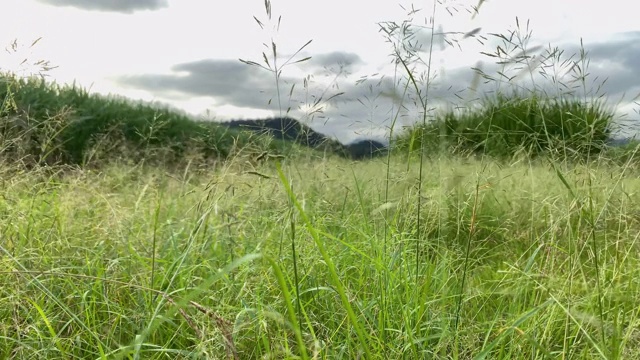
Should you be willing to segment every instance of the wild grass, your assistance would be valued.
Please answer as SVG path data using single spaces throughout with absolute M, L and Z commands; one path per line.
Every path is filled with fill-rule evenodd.
M 61 85 L 36 77 L 21 78 L 9 73 L 0 74 L 0 97 L 3 101 L 0 110 L 2 121 L 0 132 L 0 148 L 4 156 L 20 159 L 27 164 L 47 165 L 62 164 L 89 166 L 98 166 L 115 158 L 114 153 L 122 154 L 121 160 L 136 163 L 143 161 L 165 164 L 183 162 L 186 157 L 208 162 L 234 157 L 240 149 L 251 149 L 256 155 L 266 151 L 276 154 L 291 154 L 296 152 L 296 146 L 289 142 L 283 142 L 273 138 L 227 128 L 214 122 L 198 121 L 171 108 L 133 101 L 118 97 L 90 93 L 84 88 L 75 85 Z
M 612 122 L 615 115 L 598 102 L 584 104 L 581 100 L 566 98 L 557 99 L 539 98 L 536 94 L 525 96 L 514 94 L 509 96 L 499 94 L 493 98 L 485 99 L 480 109 L 451 111 L 438 116 L 427 124 L 418 126 L 399 136 L 394 143 L 397 153 L 410 153 L 423 149 L 432 154 L 440 152 L 443 146 L 448 153 L 469 154 L 481 154 L 499 158 L 510 158 L 520 153 L 530 157 L 545 155 L 561 155 L 575 160 L 599 153 L 607 148 L 607 142 L 612 136 Z
M 0 318 L 0 358 L 158 359 L 163 358 L 224 359 L 629 359 L 640 358 L 640 248 L 638 144 L 614 151 L 603 146 L 611 130 L 611 114 L 596 102 L 549 96 L 543 91 L 490 99 L 481 110 L 446 114 L 441 122 L 429 123 L 434 101 L 430 96 L 431 83 L 430 60 L 405 45 L 412 28 L 406 23 L 384 27 L 392 45 L 399 91 L 422 112 L 417 129 L 399 137 L 388 157 L 355 163 L 335 156 L 318 157 L 303 153 L 264 163 L 251 160 L 274 144 L 270 140 L 218 134 L 215 127 L 191 122 L 172 112 L 91 96 L 74 88 L 50 86 L 34 80 L 7 82 L 1 116 L 2 130 L 0 180 Z M 199 166 L 180 148 L 209 131 L 218 135 L 203 139 L 217 162 Z M 283 63 L 272 41 L 267 68 L 278 82 Z M 516 52 L 525 48 L 526 38 L 513 34 L 504 38 Z M 519 64 L 532 59 L 515 57 L 503 64 Z M 284 112 L 284 98 L 278 89 L 278 108 Z M 271 3 L 265 2 L 267 16 L 272 19 Z M 393 108 L 394 125 L 401 108 Z
M 577 263 L 582 268 L 587 260 L 592 268 L 585 277 L 593 281 L 592 323 L 588 326 L 599 335 L 586 335 L 587 331 L 581 331 L 591 344 L 621 343 L 608 337 L 612 332 L 606 329 L 606 281 L 602 275 L 604 255 L 597 249 L 610 248 L 598 233 L 597 223 L 604 217 L 605 209 L 595 211 L 595 198 L 600 189 L 594 189 L 594 169 L 614 157 L 614 162 L 623 159 L 626 170 L 637 153 L 637 144 L 617 153 L 609 151 L 605 145 L 614 130 L 614 113 L 600 102 L 604 95 L 593 94 L 587 87 L 588 59 L 582 46 L 579 60 L 562 58 L 562 50 L 550 48 L 543 54 L 537 53 L 541 46 L 529 48 L 530 33 L 528 21 L 524 35 L 516 17 L 516 28 L 507 35 L 489 34 L 503 42 L 494 54 L 482 53 L 493 58 L 502 67 L 495 78 L 478 68 L 470 90 L 476 91 L 480 78 L 495 85 L 492 97 L 485 97 L 483 101 L 463 110 L 434 116 L 428 121 L 429 115 L 435 108 L 429 108 L 431 78 L 429 74 L 432 48 L 425 59 L 411 42 L 413 31 L 410 26 L 391 26 L 391 34 L 401 38 L 400 45 L 394 48 L 394 55 L 404 71 L 405 89 L 413 89 L 407 100 L 416 98 L 423 118 L 413 129 L 395 139 L 396 152 L 402 154 L 419 153 L 417 165 L 410 156 L 406 167 L 418 167 L 418 181 L 421 185 L 425 176 L 424 157 L 440 159 L 453 155 L 462 156 L 477 155 L 483 170 L 500 159 L 510 166 L 523 160 L 531 166 L 542 155 L 541 164 L 548 164 L 580 213 L 578 223 L 585 221 L 591 229 L 581 242 L 570 236 L 564 252 L 571 267 L 553 270 L 568 275 L 562 285 L 572 289 L 574 281 L 571 269 Z M 548 301 L 531 303 L 511 325 L 500 329 L 498 338 L 478 346 L 480 350 L 460 353 L 456 345 L 435 357 L 460 358 L 547 358 L 551 357 L 584 358 L 617 358 L 635 355 L 598 346 L 596 352 L 571 353 L 566 347 L 554 352 L 555 346 L 542 345 L 536 338 L 540 332 L 519 327 L 553 303 L 562 303 L 539 280 L 539 273 L 533 283 L 523 286 L 543 291 L 533 296 Z M 452 316 L 454 344 L 458 343 L 469 299 L 476 295 L 468 287 L 475 277 L 473 266 L 481 256 L 474 252 L 475 236 L 482 232 L 478 215 L 489 209 L 481 204 L 481 192 L 492 185 L 478 177 L 475 182 L 475 192 L 469 192 L 465 203 L 470 220 L 467 226 L 456 218 L 456 235 L 467 234 L 458 257 L 462 263 L 456 270 L 458 287 L 452 294 L 451 306 L 455 308 Z M 422 229 L 421 213 L 422 196 L 418 195 L 416 215 L 417 232 L 414 249 L 447 237 L 447 217 L 435 220 L 437 231 Z M 502 338 L 515 334 L 523 338 L 536 350 L 529 352 L 495 350 Z M 567 169 L 575 169 L 581 162 L 589 176 L 584 183 L 586 187 L 584 199 L 575 193 L 575 184 L 567 180 Z M 524 254 L 535 248 L 527 263 L 532 265 L 545 244 L 533 245 L 541 235 L 529 235 L 530 249 L 512 247 L 517 253 Z M 508 232 L 535 228 L 536 216 L 531 205 L 529 224 L 522 223 Z M 575 247 L 579 242 L 591 246 L 589 261 L 584 256 L 569 261 L 574 254 L 584 252 Z M 498 247 L 509 242 L 504 238 L 493 244 L 485 244 L 492 253 L 499 253 Z M 444 169 L 440 164 L 427 172 L 440 178 Z M 497 235 L 498 224 L 482 237 L 487 239 Z M 475 29 L 464 34 L 463 38 L 475 37 L 482 29 Z M 567 330 L 554 336 L 565 341 L 571 336 Z M 510 219 L 510 215 L 506 212 L 494 215 L 496 219 Z M 435 33 L 435 1 L 430 32 Z M 568 315 L 575 304 L 568 303 L 562 307 Z M 529 87 L 522 87 L 522 78 L 529 76 Z M 420 258 L 416 255 L 416 273 L 420 272 Z M 427 75 L 416 70 L 427 64 Z M 443 196 L 436 198 L 442 203 L 450 202 Z M 566 315 L 577 325 L 576 316 Z M 551 84 L 539 84 L 541 80 L 551 80 Z M 425 355 L 414 352 L 413 359 Z M 575 229 L 576 223 L 570 220 L 569 226 Z M 513 89 L 508 97 L 504 88 Z M 571 79 L 563 84 L 563 75 Z M 487 41 L 487 37 L 481 36 L 480 42 Z M 553 250 L 547 249 L 547 259 Z M 528 284 L 523 278 L 520 284 Z
M 425 163 L 425 167 L 447 167 L 441 178 L 424 177 L 423 194 L 416 193 L 416 171 L 398 162 L 389 165 L 392 175 L 388 202 L 381 195 L 387 184 L 382 159 L 355 164 L 337 159 L 284 166 L 295 194 L 288 191 L 272 166 L 259 170 L 270 178 L 247 174 L 231 163 L 215 172 L 179 178 L 158 168 L 110 167 L 103 171 L 76 170 L 64 174 L 4 173 L 2 191 L 2 263 L 0 273 L 3 324 L 0 334 L 0 352 L 3 358 L 225 358 L 294 358 L 303 354 L 318 358 L 592 358 L 634 358 L 640 355 L 638 325 L 640 208 L 635 198 L 640 187 L 637 170 L 605 164 L 562 169 L 569 191 L 549 165 L 520 163 L 509 166 L 451 159 Z M 292 210 L 299 286 L 296 290 L 290 247 Z M 417 228 L 415 196 L 424 196 L 422 229 Z M 413 245 L 417 234 L 424 234 L 419 249 Z M 416 274 L 415 251 L 423 254 Z M 389 237 L 385 247 L 380 240 L 385 231 Z M 294 195 L 297 212 L 289 204 Z M 465 290 L 459 289 L 466 272 Z M 460 295 L 463 307 L 456 307 Z

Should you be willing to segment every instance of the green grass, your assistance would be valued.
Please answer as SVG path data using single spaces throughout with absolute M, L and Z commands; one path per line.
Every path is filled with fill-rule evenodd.
M 639 311 L 640 279 L 640 207 L 634 199 L 640 189 L 639 171 L 607 164 L 559 168 L 571 192 L 553 169 L 543 162 L 502 167 L 496 163 L 451 159 L 429 162 L 424 166 L 442 169 L 442 178 L 424 178 L 423 230 L 416 229 L 416 172 L 393 160 L 389 202 L 381 196 L 386 185 L 382 160 L 354 164 L 338 159 L 284 165 L 294 192 L 288 193 L 273 166 L 260 169 L 269 179 L 245 173 L 240 165 L 228 164 L 218 170 L 198 175 L 186 171 L 183 178 L 156 168 L 111 166 L 102 171 L 76 170 L 61 174 L 12 172 L 5 166 L 2 176 L 0 295 L 0 354 L 5 358 L 223 358 L 234 350 L 239 358 L 294 358 L 305 350 L 308 357 L 397 359 L 402 358 L 559 358 L 635 358 L 640 355 Z M 296 249 L 298 293 L 290 248 L 292 237 L 291 218 Z M 417 250 L 423 254 L 417 275 L 414 261 Z M 291 196 L 295 196 L 299 211 L 291 210 Z M 466 272 L 465 289 L 460 288 Z
M 456 112 L 450 111 L 439 115 L 430 122 L 418 125 L 397 137 L 394 142 L 394 146 L 399 153 L 415 152 L 422 149 L 432 153 L 441 152 L 443 147 L 450 153 L 473 154 L 482 154 L 500 158 L 509 158 L 519 153 L 523 153 L 530 157 L 542 155 L 559 155 L 573 159 L 585 158 L 598 153 L 605 149 L 605 143 L 611 136 L 614 113 L 599 102 L 587 102 L 571 97 L 551 98 L 545 97 L 541 94 L 531 94 L 523 96 L 516 93 L 509 96 L 499 94 L 492 98 L 485 98 L 479 108 Z
M 602 104 L 570 96 L 548 97 L 542 92 L 488 98 L 476 109 L 443 114 L 429 124 L 431 61 L 401 44 L 412 37 L 410 27 L 389 23 L 382 30 L 390 39 L 404 101 L 414 103 L 423 113 L 422 124 L 395 137 L 387 157 L 356 163 L 333 155 L 324 157 L 272 139 L 227 130 L 210 123 L 197 123 L 174 111 L 93 95 L 76 87 L 1 76 L 0 141 L 0 358 L 44 359 L 640 359 L 640 221 L 638 143 L 611 150 L 603 145 L 611 131 L 613 116 Z M 309 42 L 282 64 L 274 43 L 264 65 L 243 61 L 272 72 L 277 86 L 284 66 L 309 59 L 293 59 Z M 525 54 L 527 38 L 498 36 L 507 43 L 495 57 L 512 52 Z M 265 162 L 257 160 L 272 152 L 287 155 Z M 283 116 L 285 99 L 278 86 L 277 103 Z M 264 2 L 268 21 L 272 21 L 271 2 Z M 501 59 L 503 64 L 524 63 L 526 59 Z M 428 63 L 426 75 L 417 70 Z
M 28 164 L 52 165 L 59 164 L 98 166 L 115 158 L 114 153 L 122 154 L 121 159 L 137 163 L 143 161 L 165 164 L 174 163 L 184 163 L 184 159 L 194 159 L 207 162 L 232 158 L 242 149 L 258 155 L 265 150 L 275 154 L 294 154 L 301 151 L 299 146 L 268 137 L 235 130 L 207 121 L 195 121 L 173 109 L 132 101 L 122 98 L 89 93 L 86 89 L 71 85 L 62 86 L 37 78 L 18 78 L 10 74 L 0 74 L 0 119 L 0 148 L 5 156 L 19 159 Z

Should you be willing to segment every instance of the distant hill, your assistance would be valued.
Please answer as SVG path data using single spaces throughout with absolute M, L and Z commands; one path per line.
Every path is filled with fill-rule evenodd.
M 292 141 L 301 145 L 320 150 L 329 150 L 339 155 L 357 160 L 371 158 L 383 153 L 386 148 L 384 144 L 374 140 L 361 140 L 345 145 L 318 132 L 292 118 L 286 117 L 282 118 L 236 120 L 220 123 L 234 129 L 243 129 L 271 135 L 276 139 L 281 140 Z
M 366 140 L 360 140 L 343 146 L 348 153 L 351 158 L 359 160 L 361 159 L 370 158 L 380 155 L 384 154 L 387 148 L 384 144 L 374 140 L 368 139 Z
M 340 144 L 336 141 L 332 140 L 294 119 L 286 117 L 284 118 L 258 119 L 242 120 L 235 120 L 221 124 L 232 128 L 243 129 L 272 135 L 277 139 L 294 141 L 303 145 L 315 148 L 332 144 Z
M 631 144 L 638 141 L 634 138 L 636 137 L 628 137 L 626 138 L 610 138 L 606 143 L 608 146 L 613 147 L 622 147 Z

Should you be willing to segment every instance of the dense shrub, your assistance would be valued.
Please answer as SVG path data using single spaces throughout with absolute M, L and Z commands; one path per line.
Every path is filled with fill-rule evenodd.
M 402 152 L 412 152 L 423 148 L 428 153 L 434 153 L 442 150 L 455 153 L 477 153 L 500 157 L 509 157 L 523 150 L 532 157 L 545 153 L 551 153 L 575 156 L 582 156 L 600 153 L 610 135 L 613 113 L 597 102 L 586 104 L 579 100 L 563 98 L 555 99 L 547 99 L 536 96 L 525 97 L 515 94 L 511 96 L 498 95 L 493 98 L 486 98 L 479 109 L 445 113 L 438 116 L 431 123 L 416 126 L 393 141 L 395 150 Z
M 56 163 L 83 164 L 98 145 L 111 150 L 120 149 L 111 155 L 123 156 L 140 157 L 156 152 L 166 161 L 179 160 L 187 153 L 197 153 L 206 158 L 226 158 L 238 149 L 255 144 L 259 136 L 235 129 L 230 129 L 213 122 L 195 121 L 188 116 L 166 107 L 157 107 L 144 103 L 131 101 L 121 98 L 90 94 L 84 89 L 74 86 L 59 86 L 38 78 L 19 79 L 7 74 L 0 76 L 0 99 L 3 99 L 0 114 L 0 151 L 5 156 L 28 163 Z M 265 147 L 259 150 L 286 151 L 292 148 L 273 140 L 258 142 Z M 128 154 L 122 154 L 122 149 L 127 149 Z

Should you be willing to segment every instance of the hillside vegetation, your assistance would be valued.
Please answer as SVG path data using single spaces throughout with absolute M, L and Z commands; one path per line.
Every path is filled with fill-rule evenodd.
M 562 156 L 575 159 L 596 155 L 607 149 L 607 143 L 613 131 L 614 113 L 598 102 L 586 103 L 582 100 L 569 97 L 549 98 L 534 93 L 526 97 L 516 93 L 509 96 L 499 93 L 492 98 L 485 98 L 477 108 L 443 113 L 428 123 L 416 125 L 413 129 L 398 136 L 394 144 L 399 153 L 410 153 L 421 149 L 429 153 L 439 153 L 443 151 L 455 154 L 481 154 L 499 158 L 509 158 L 519 153 L 529 157 L 536 157 L 540 155 Z
M 241 150 L 256 155 L 266 151 L 279 155 L 296 153 L 300 148 L 292 143 L 238 129 L 232 129 L 210 121 L 195 121 L 188 116 L 170 108 L 132 101 L 124 98 L 110 97 L 90 93 L 84 89 L 76 86 L 62 86 L 37 78 L 19 78 L 5 74 L 0 77 L 0 99 L 4 99 L 0 112 L 0 149 L 5 157 L 19 159 L 27 164 L 37 164 L 98 165 L 102 162 L 120 158 L 136 163 L 143 161 L 167 164 L 177 163 L 195 159 L 201 161 L 224 160 L 234 156 Z
M 303 149 L 315 150 L 317 156 L 330 154 L 358 160 L 385 155 L 386 146 L 376 141 L 364 139 L 345 146 L 290 118 L 240 120 L 228 122 L 196 121 L 187 115 L 169 108 L 121 98 L 90 94 L 84 89 L 74 86 L 62 86 L 36 78 L 21 79 L 5 74 L 0 77 L 0 98 L 5 99 L 0 110 L 0 150 L 4 156 L 31 164 L 96 165 L 116 159 L 137 163 L 141 161 L 174 164 L 190 161 L 209 162 L 229 159 L 241 152 L 254 158 L 266 152 L 276 156 L 314 153 Z M 598 154 L 604 151 L 615 152 L 615 158 L 629 158 L 619 149 L 613 150 L 606 144 L 611 136 L 613 114 L 603 106 L 583 103 L 575 100 L 527 97 L 514 94 L 508 97 L 504 95 L 486 99 L 480 109 L 443 113 L 424 125 L 417 125 L 392 139 L 391 148 L 398 154 L 409 154 L 421 149 L 430 156 L 441 154 L 481 154 L 504 159 L 518 154 L 533 157 L 543 154 L 560 155 L 576 159 Z
M 302 152 L 312 155 L 314 150 L 319 155 L 327 153 L 354 159 L 369 158 L 382 148 L 381 144 L 372 141 L 368 149 L 365 142 L 344 145 L 312 130 L 291 118 L 232 121 L 228 122 L 197 121 L 187 115 L 170 108 L 111 96 L 107 97 L 89 92 L 77 86 L 62 86 L 37 78 L 17 78 L 11 75 L 0 75 L 0 99 L 6 99 L 0 111 L 2 122 L 0 129 L 0 148 L 5 156 L 22 159 L 25 163 L 85 165 L 89 163 L 96 165 L 103 161 L 111 161 L 114 154 L 134 163 L 142 161 L 170 164 L 189 160 L 208 161 L 229 159 L 242 151 L 255 157 L 267 151 L 273 155 L 293 155 Z

